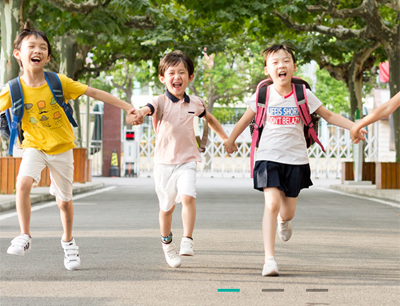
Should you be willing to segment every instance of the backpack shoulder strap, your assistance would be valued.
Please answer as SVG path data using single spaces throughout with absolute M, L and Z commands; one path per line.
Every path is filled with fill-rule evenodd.
M 292 83 L 293 91 L 295 94 L 295 100 L 299 113 L 300 117 L 304 124 L 304 125 L 308 127 L 308 133 L 311 138 L 317 143 L 318 143 L 324 152 L 324 148 L 322 144 L 320 142 L 317 136 L 313 127 L 314 126 L 309 109 L 308 104 L 306 92 L 306 85 L 302 84 L 296 84 Z
M 257 87 L 256 94 L 256 112 L 255 125 L 255 129 L 261 129 L 264 123 L 265 118 L 266 114 L 266 108 L 267 110 L 269 96 L 270 86 L 268 86 L 272 83 L 269 83 L 270 79 L 267 79 L 260 82 Z M 257 145 L 258 147 L 258 143 L 257 141 Z
M 78 127 L 78 126 L 73 116 L 71 111 L 65 102 L 61 83 L 58 76 L 55 72 L 43 72 L 45 73 L 45 77 L 49 87 L 57 103 L 62 107 L 68 118 L 70 122 L 74 127 Z
M 9 86 L 12 103 L 11 119 L 8 111 L 6 112 L 7 120 L 9 124 L 10 130 L 9 155 L 13 155 L 13 147 L 16 141 L 17 135 L 20 140 L 20 143 L 22 143 L 23 137 L 22 135 L 21 124 L 20 125 L 24 112 L 24 104 L 22 88 L 21 86 L 19 77 L 16 77 L 8 82 Z
M 260 82 L 257 87 L 256 94 L 256 114 L 254 127 L 254 131 L 252 136 L 252 140 L 250 154 L 250 163 L 251 177 L 253 177 L 254 159 L 255 151 L 256 147 L 258 147 L 267 111 L 269 97 L 270 87 L 269 79 Z
M 158 133 L 158 129 L 161 121 L 162 119 L 165 101 L 165 94 L 163 94 L 153 98 L 153 100 L 157 101 L 157 110 L 155 115 L 153 115 L 153 126 L 156 133 Z
M 13 117 L 13 121 L 20 122 L 22 118 L 24 111 L 24 105 L 22 89 L 19 77 L 13 79 L 8 82 L 10 89 L 10 93 L 12 101 L 12 115 L 17 117 L 16 120 Z
M 298 84 L 292 84 L 293 90 L 295 94 L 295 99 L 299 114 L 303 122 L 306 126 L 310 127 L 310 122 L 312 125 L 311 117 L 308 106 L 308 102 L 306 96 L 305 90 L 306 90 L 304 85 Z

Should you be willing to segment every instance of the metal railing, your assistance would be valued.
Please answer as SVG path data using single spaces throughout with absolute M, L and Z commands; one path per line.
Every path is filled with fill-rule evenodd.
M 327 124 L 324 120 L 320 120 L 319 133 L 319 138 L 325 149 L 324 153 L 316 143 L 309 149 L 308 153 L 313 177 L 322 178 L 341 178 L 341 164 L 345 161 L 353 161 L 353 144 L 348 130 Z M 211 130 L 205 152 L 202 155 L 202 162 L 198 164 L 198 176 L 249 177 L 250 173 L 250 159 L 251 137 L 249 127 L 237 139 L 239 151 L 229 156 L 224 150 L 222 141 L 216 133 Z M 138 155 L 135 167 L 139 175 L 152 176 L 154 151 L 156 135 L 152 126 L 151 118 L 147 117 L 145 121 L 137 130 L 136 142 Z M 88 147 L 90 153 L 89 157 L 92 161 L 92 176 L 102 176 L 102 111 L 91 111 L 90 115 L 89 130 L 89 145 L 86 139 L 87 132 L 83 132 L 83 147 Z M 377 141 L 378 129 L 378 124 L 375 123 L 366 136 L 364 151 L 365 161 L 378 161 L 378 145 Z M 222 125 L 225 131 L 229 136 L 235 126 L 231 125 Z M 81 113 L 81 125 L 86 127 L 86 113 Z M 199 134 L 202 135 L 202 119 L 199 128 Z
M 91 161 L 92 172 L 92 176 L 102 176 L 103 153 L 102 146 L 102 121 L 103 113 L 100 109 L 99 111 L 91 111 L 89 114 L 89 124 L 87 121 L 87 112 L 80 112 L 80 116 L 82 131 L 82 147 L 87 148 L 89 153 L 88 157 Z M 89 131 L 87 134 L 87 127 L 89 127 Z M 87 136 L 89 134 L 89 142 Z
M 353 144 L 351 140 L 349 131 L 339 127 L 329 125 L 324 121 L 320 119 L 319 138 L 325 149 L 325 153 L 316 143 L 309 149 L 308 152 L 313 177 L 326 178 L 341 178 L 341 165 L 343 161 L 353 161 Z M 198 174 L 201 176 L 239 176 L 248 177 L 250 172 L 250 159 L 251 137 L 248 127 L 239 137 L 237 140 L 239 151 L 231 156 L 225 153 L 222 141 L 216 133 L 211 130 L 209 136 L 209 141 L 206 147 L 206 151 L 202 154 L 203 162 L 198 164 Z M 138 160 L 140 173 L 151 176 L 153 167 L 153 156 L 155 140 L 156 136 L 149 120 L 142 125 L 139 134 L 139 156 Z M 378 125 L 374 123 L 372 132 L 370 131 L 367 135 L 364 152 L 366 161 L 376 161 L 378 154 L 377 136 L 378 134 Z M 223 125 L 225 132 L 229 135 L 235 125 Z M 203 128 L 200 125 L 200 136 Z

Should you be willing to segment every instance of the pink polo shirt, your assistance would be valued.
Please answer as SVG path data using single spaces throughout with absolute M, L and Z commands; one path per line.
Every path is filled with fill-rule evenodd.
M 184 99 L 180 100 L 167 91 L 166 94 L 162 119 L 159 125 L 155 149 L 154 162 L 161 164 L 180 164 L 194 161 L 201 162 L 201 157 L 197 147 L 193 121 L 195 116 L 202 117 L 205 115 L 205 108 L 199 97 L 193 96 L 189 96 L 185 94 Z M 151 102 L 147 105 L 152 109 L 152 116 L 156 116 L 158 104 L 158 97 L 153 97 Z

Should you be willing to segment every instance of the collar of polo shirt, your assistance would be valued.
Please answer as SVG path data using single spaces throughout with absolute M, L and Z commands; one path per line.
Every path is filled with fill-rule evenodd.
M 180 99 L 176 97 L 167 90 L 166 90 L 165 94 L 171 101 L 175 103 L 180 101 Z M 186 103 L 190 103 L 190 99 L 189 94 L 188 96 L 185 92 L 184 94 L 184 100 Z

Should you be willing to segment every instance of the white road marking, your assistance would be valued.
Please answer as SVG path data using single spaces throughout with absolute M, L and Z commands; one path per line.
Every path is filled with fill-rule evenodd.
M 348 196 L 366 200 L 372 201 L 387 205 L 398 208 L 400 208 L 400 204 L 396 204 L 396 203 L 370 197 L 357 195 L 349 193 L 339 191 L 321 187 L 317 187 L 318 189 L 322 189 L 323 190 Z
M 85 193 L 77 195 L 72 198 L 73 201 L 79 199 L 87 197 L 93 195 L 111 190 L 117 187 L 115 186 L 112 186 L 108 187 L 90 192 Z M 36 211 L 57 205 L 56 201 L 55 201 L 44 204 L 32 206 L 31 211 Z M 0 220 L 4 220 L 18 215 L 16 211 L 14 212 L 5 214 L 0 216 Z

